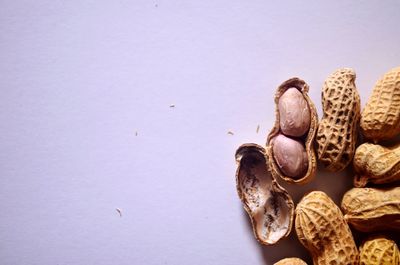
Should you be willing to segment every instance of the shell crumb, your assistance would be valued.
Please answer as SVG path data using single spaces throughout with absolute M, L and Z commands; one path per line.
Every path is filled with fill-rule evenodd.
M 170 108 L 174 108 L 175 106 L 175 104 L 170 104 L 169 106 Z
M 257 125 L 256 132 L 257 133 L 259 133 L 260 125 Z
M 122 210 L 120 208 L 116 208 L 116 210 L 120 216 L 121 218 L 122 216 Z
M 233 135 L 235 134 L 231 131 L 228 131 L 227 134 L 229 135 Z

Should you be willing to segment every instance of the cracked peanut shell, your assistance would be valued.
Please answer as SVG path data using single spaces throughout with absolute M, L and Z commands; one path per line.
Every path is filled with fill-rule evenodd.
M 398 247 L 394 241 L 383 236 L 374 236 L 364 241 L 360 247 L 360 265 L 400 265 L 400 253 Z
M 308 95 L 309 86 L 302 80 L 298 78 L 292 78 L 280 84 L 275 94 L 275 124 L 268 136 L 267 143 L 267 150 L 269 158 L 269 163 L 273 174 L 290 183 L 305 184 L 312 180 L 315 175 L 317 166 L 316 156 L 313 143 L 318 125 L 318 119 L 315 107 Z M 288 175 L 287 173 L 294 170 L 285 170 L 286 173 L 281 169 L 286 166 L 295 165 L 295 161 L 291 161 L 288 157 L 284 159 L 286 164 L 278 164 L 276 155 L 273 150 L 280 147 L 275 146 L 273 149 L 273 142 L 275 137 L 284 134 L 281 127 L 281 117 L 285 117 L 287 119 L 294 116 L 292 114 L 288 115 L 281 115 L 279 105 L 280 98 L 289 90 L 293 90 L 294 87 L 299 93 L 296 92 L 297 96 L 301 94 L 303 100 L 297 100 L 298 104 L 290 104 L 287 106 L 299 106 L 297 111 L 305 113 L 298 116 L 305 119 L 303 120 L 310 123 L 308 126 L 299 125 L 298 127 L 302 135 L 301 137 L 294 137 L 290 135 L 284 136 L 300 142 L 301 142 L 305 151 L 307 159 L 301 159 L 308 162 L 305 168 L 299 168 L 298 172 Z M 286 146 L 282 146 L 282 150 L 288 147 Z M 306 105 L 308 110 L 304 111 Z M 281 110 L 282 108 L 282 100 L 281 102 Z M 309 111 L 309 115 L 307 115 L 307 111 Z
M 367 103 L 361 114 L 360 128 L 363 134 L 366 138 L 376 143 L 376 142 L 393 138 L 400 134 L 400 67 L 396 67 L 388 72 L 377 82 Z
M 345 215 L 345 220 L 353 226 L 356 230 L 364 232 L 369 232 L 389 230 L 400 231 L 400 186 L 388 189 L 366 188 L 354 188 L 345 193 L 342 200 L 341 207 Z
M 304 247 L 311 253 L 314 265 L 347 264 L 358 264 L 359 258 L 359 254 L 350 229 L 338 207 L 324 192 L 318 191 L 313 191 L 302 198 L 296 208 L 295 227 L 298 238 Z
M 342 170 L 349 165 L 353 157 L 357 140 L 358 132 L 358 127 L 360 116 L 360 98 L 355 85 L 355 80 L 356 76 L 354 71 L 349 68 L 343 68 L 337 70 L 325 80 L 322 91 L 322 97 L 323 117 L 319 124 L 316 140 L 318 147 L 318 160 L 330 171 L 337 172 Z
M 268 166 L 268 157 L 265 149 L 257 144 L 243 144 L 237 150 L 235 156 L 238 166 L 236 173 L 236 185 L 238 194 L 251 221 L 254 234 L 257 240 L 261 243 L 267 245 L 271 245 L 288 236 L 291 231 L 294 213 L 294 205 L 292 199 L 285 189 L 277 183 Z
M 357 148 L 354 156 L 353 165 L 356 172 L 356 175 L 354 179 L 354 185 L 357 187 L 364 187 L 369 183 L 378 184 L 382 184 L 394 182 L 400 180 L 400 144 L 390 147 L 386 147 L 370 143 L 364 143 Z

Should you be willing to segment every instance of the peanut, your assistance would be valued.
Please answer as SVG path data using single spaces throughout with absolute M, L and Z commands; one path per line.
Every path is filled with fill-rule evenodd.
M 288 136 L 299 137 L 305 134 L 309 130 L 311 120 L 310 115 L 310 110 L 308 106 L 307 102 L 301 93 L 297 88 L 288 88 L 279 99 L 278 104 L 279 111 L 280 117 L 280 126 L 282 133 Z
M 290 183 L 304 184 L 312 180 L 315 175 L 317 163 L 313 143 L 318 125 L 318 119 L 316 110 L 314 105 L 308 96 L 308 85 L 302 80 L 298 78 L 292 78 L 282 83 L 278 88 L 275 95 L 275 115 L 276 117 L 274 126 L 268 136 L 267 143 L 267 151 L 269 155 L 269 162 L 272 173 Z M 279 154 L 274 154 L 275 150 Z M 285 140 L 280 140 L 284 138 L 288 138 Z M 273 142 L 277 143 L 275 146 Z
M 400 66 L 391 70 L 387 73 L 377 82 L 367 103 L 361 114 L 360 126 L 363 134 L 366 138 L 374 141 L 375 143 L 382 140 L 390 139 L 400 134 Z
M 368 183 L 381 184 L 393 182 L 400 180 L 400 144 L 390 147 L 384 147 L 376 144 L 364 143 L 357 148 L 354 156 L 353 165 L 357 174 L 354 180 L 354 185 L 357 187 L 364 187 Z
M 251 221 L 254 234 L 257 240 L 261 243 L 267 245 L 274 244 L 283 238 L 288 236 L 291 231 L 294 213 L 294 204 L 289 194 L 276 181 L 269 169 L 267 164 L 268 158 L 266 151 L 263 147 L 255 144 L 244 144 L 237 149 L 235 156 L 238 166 L 236 174 L 236 185 L 238 194 Z
M 343 170 L 351 161 L 354 154 L 355 147 L 357 140 L 357 129 L 360 116 L 360 98 L 354 82 L 355 80 L 355 72 L 351 69 L 347 68 L 343 68 L 337 70 L 325 80 L 322 91 L 322 95 L 323 117 L 319 124 L 316 140 L 318 145 L 318 158 L 327 169 L 335 172 Z
M 387 230 L 395 230 L 400 231 L 400 187 L 397 187 L 389 189 L 363 188 L 354 188 L 345 193 L 342 200 L 341 206 L 345 215 L 346 221 L 352 225 L 355 229 L 363 232 L 367 232 Z
M 286 258 L 279 261 L 273 264 L 276 265 L 307 265 L 307 263 L 302 260 L 298 258 L 292 257 L 294 258 Z
M 308 159 L 307 154 L 303 145 L 300 141 L 287 137 L 282 134 L 278 134 L 271 142 L 274 158 L 280 169 L 284 174 L 293 178 L 297 178 L 303 176 L 307 170 L 308 164 Z
M 358 264 L 359 259 L 358 250 L 355 244 L 351 231 L 340 210 L 335 204 L 324 192 L 318 191 L 314 191 L 303 197 L 296 208 L 295 227 L 298 238 L 305 248 L 309 250 L 312 256 L 314 265 L 349 264 Z
M 381 264 L 390 265 L 400 265 L 400 253 L 398 248 L 395 242 L 382 236 L 377 236 L 372 238 L 371 238 L 366 241 L 361 245 L 360 250 L 360 265 L 383 265 Z

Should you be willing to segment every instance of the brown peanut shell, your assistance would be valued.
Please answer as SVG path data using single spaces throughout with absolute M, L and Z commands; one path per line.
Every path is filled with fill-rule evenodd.
M 360 116 L 360 98 L 355 85 L 355 80 L 356 76 L 354 71 L 349 68 L 343 68 L 337 70 L 325 80 L 322 91 L 322 98 L 323 116 L 319 124 L 316 141 L 318 145 L 318 160 L 330 171 L 336 172 L 342 170 L 350 164 L 354 154 L 358 133 L 358 127 Z
M 273 128 L 269 134 L 267 140 L 267 150 L 269 158 L 269 162 L 272 173 L 276 176 L 278 176 L 289 183 L 304 184 L 310 182 L 315 176 L 317 165 L 316 156 L 313 144 L 318 125 L 318 116 L 314 105 L 308 95 L 309 86 L 304 81 L 296 77 L 283 82 L 277 89 L 275 96 L 275 123 Z M 274 158 L 273 150 L 270 144 L 273 138 L 280 133 L 280 118 L 278 105 L 279 103 L 279 98 L 291 87 L 297 88 L 302 94 L 308 105 L 310 112 L 310 126 L 308 131 L 304 137 L 300 139 L 303 140 L 308 158 L 308 168 L 304 175 L 297 178 L 295 178 L 285 175 L 280 169 Z M 293 139 L 299 139 L 298 137 Z
M 389 230 L 400 231 L 400 186 L 388 189 L 366 188 L 354 188 L 345 193 L 342 200 L 341 207 L 345 215 L 345 220 L 353 226 L 357 230 L 364 232 L 369 232 Z
M 314 265 L 347 264 L 358 264 L 359 258 L 359 254 L 350 229 L 338 207 L 324 192 L 318 191 L 313 191 L 302 198 L 296 208 L 295 227 L 298 238 L 304 247 L 311 253 Z
M 297 258 L 294 257 L 290 258 L 286 258 L 279 261 L 273 264 L 276 265 L 307 265 L 307 263 L 303 261 L 304 260 Z
M 382 184 L 394 182 L 400 180 L 400 144 L 390 147 L 386 147 L 370 143 L 364 143 L 357 148 L 354 156 L 353 165 L 357 175 L 354 177 L 354 186 L 359 187 L 364 187 L 369 183 L 378 184 Z
M 400 67 L 396 67 L 388 72 L 377 82 L 367 103 L 362 112 L 361 117 L 360 126 L 363 134 L 366 138 L 371 140 L 376 143 L 376 142 L 393 138 L 400 134 Z
M 294 213 L 294 204 L 290 196 L 285 189 L 280 186 L 270 171 L 268 164 L 268 156 L 264 148 L 256 144 L 243 144 L 237 150 L 235 156 L 238 166 L 236 173 L 236 185 L 238 194 L 251 221 L 254 234 L 257 240 L 261 243 L 267 245 L 271 245 L 288 236 L 291 231 Z
M 389 239 L 384 236 L 374 236 L 364 241 L 360 247 L 360 265 L 400 265 L 400 253 L 398 248 L 396 244 L 393 240 Z

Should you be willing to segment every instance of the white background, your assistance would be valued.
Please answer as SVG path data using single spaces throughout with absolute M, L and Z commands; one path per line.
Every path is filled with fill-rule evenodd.
M 272 264 L 281 258 L 292 256 L 302 257 L 310 263 L 310 257 L 292 233 L 290 238 L 272 247 L 261 246 L 254 239 L 248 218 L 236 193 L 234 152 L 240 144 L 248 142 L 263 144 L 274 122 L 273 96 L 278 85 L 294 75 L 303 78 L 310 86 L 310 95 L 321 115 L 320 93 L 324 79 L 339 67 L 353 67 L 357 74 L 356 83 L 364 105 L 375 83 L 382 74 L 400 64 L 400 1 L 392 1 L 176 1 L 159 0 L 155 1 L 2 1 L 0 5 L 0 197 L 0 263 L 9 265 L 32 264 L 48 265 L 97 264 L 192 264 Z M 331 174 L 319 170 L 315 181 L 302 187 L 285 184 L 297 204 L 304 192 L 316 189 L 324 190 L 338 202 L 351 184 L 353 173 Z M 116 208 L 122 209 L 122 218 L 118 215 Z

